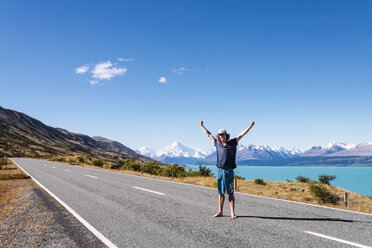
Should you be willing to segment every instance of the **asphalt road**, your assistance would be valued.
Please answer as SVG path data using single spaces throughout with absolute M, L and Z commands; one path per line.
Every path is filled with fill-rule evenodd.
M 230 217 L 212 218 L 218 209 L 218 195 L 215 189 L 153 179 L 106 171 L 37 160 L 16 158 L 15 162 L 35 179 L 60 199 L 111 242 L 118 247 L 280 247 L 372 247 L 372 215 L 345 211 L 250 195 L 236 193 L 236 213 L 239 219 L 231 219 Z M 229 208 L 227 200 L 225 206 L 225 214 L 229 214 Z

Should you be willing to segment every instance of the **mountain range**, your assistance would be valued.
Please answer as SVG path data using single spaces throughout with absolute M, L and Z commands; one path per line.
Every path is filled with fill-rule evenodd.
M 92 137 L 82 134 L 70 132 L 64 129 L 51 127 L 46 125 L 38 120 L 27 115 L 16 111 L 7 109 L 0 107 L 0 156 L 19 157 L 37 157 L 68 156 L 80 154 L 88 154 L 94 157 L 101 157 L 113 161 L 120 159 L 126 159 L 128 158 L 138 160 L 142 162 L 153 161 L 118 142 L 101 137 Z
M 236 160 L 239 165 L 276 165 L 305 166 L 319 166 L 323 165 L 332 166 L 367 166 L 372 165 L 372 142 L 367 142 L 357 145 L 333 142 L 323 146 L 315 146 L 303 152 L 298 149 L 275 148 L 265 145 L 261 146 L 251 145 L 238 145 L 237 156 Z M 210 165 L 216 163 L 216 152 L 213 150 L 204 151 L 201 149 L 193 148 L 178 141 L 174 143 L 162 150 L 156 151 L 148 147 L 143 147 L 136 152 L 162 162 L 192 165 L 197 165 L 201 164 Z

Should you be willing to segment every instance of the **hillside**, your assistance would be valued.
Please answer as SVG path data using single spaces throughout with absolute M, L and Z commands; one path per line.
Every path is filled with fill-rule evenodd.
M 139 160 L 142 162 L 152 161 L 146 157 L 137 153 L 129 148 L 118 142 L 101 137 L 91 137 L 83 134 L 73 133 L 61 128 L 55 128 L 48 126 L 37 120 L 27 115 L 13 110 L 5 109 L 0 106 L 0 156 L 17 157 L 37 157 L 48 158 L 54 156 L 70 156 L 80 154 L 88 154 L 94 157 L 102 157 L 114 162 L 119 159 L 127 159 L 127 158 Z

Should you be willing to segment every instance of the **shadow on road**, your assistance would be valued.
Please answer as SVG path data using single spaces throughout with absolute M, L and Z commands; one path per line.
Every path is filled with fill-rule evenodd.
M 290 220 L 309 221 L 322 221 L 341 222 L 350 222 L 348 223 L 357 222 L 368 223 L 372 223 L 372 222 L 366 221 L 360 221 L 350 220 L 335 218 L 303 218 L 285 217 L 276 217 L 258 216 L 245 216 L 239 215 L 238 218 L 255 218 L 264 219 L 283 220 Z

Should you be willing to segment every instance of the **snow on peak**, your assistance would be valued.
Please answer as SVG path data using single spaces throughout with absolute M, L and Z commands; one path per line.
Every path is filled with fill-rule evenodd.
M 330 149 L 334 147 L 339 147 L 347 150 L 355 148 L 357 146 L 354 144 L 349 144 L 338 142 L 333 141 L 331 142 L 325 146 L 321 147 L 324 149 Z

